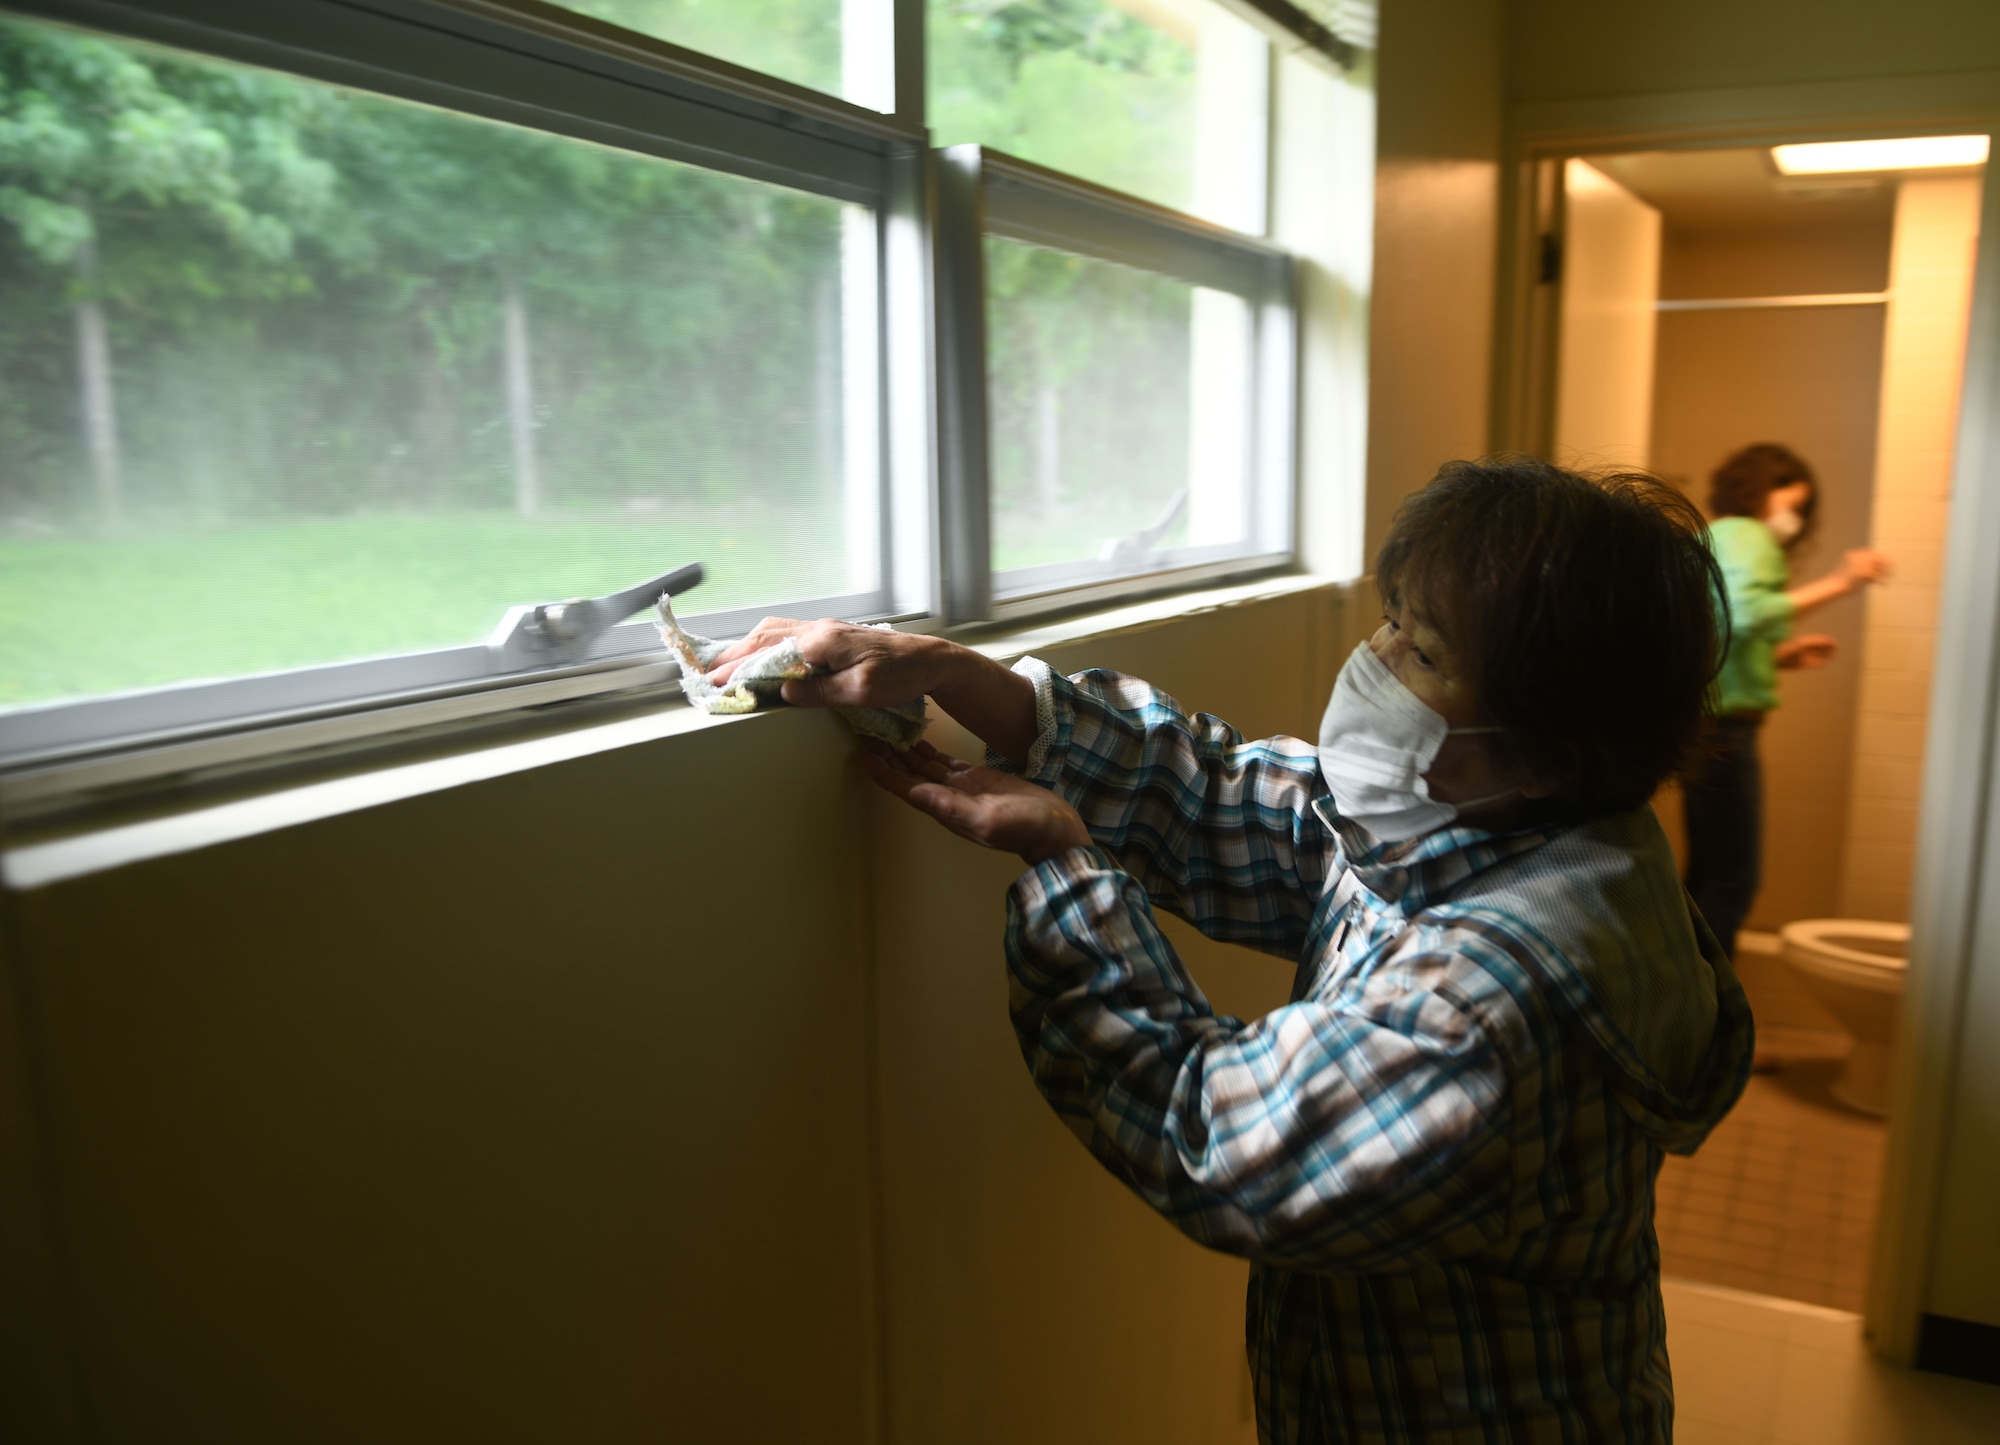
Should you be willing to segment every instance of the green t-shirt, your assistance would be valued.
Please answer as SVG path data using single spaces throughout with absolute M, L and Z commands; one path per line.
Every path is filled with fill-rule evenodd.
M 1766 524 L 1756 519 L 1732 515 L 1718 520 L 1711 526 L 1712 550 L 1724 576 L 1731 617 L 1731 637 L 1718 684 L 1718 713 L 1767 712 L 1778 705 L 1775 644 L 1790 635 L 1796 608 L 1786 593 L 1789 577 L 1786 556 Z

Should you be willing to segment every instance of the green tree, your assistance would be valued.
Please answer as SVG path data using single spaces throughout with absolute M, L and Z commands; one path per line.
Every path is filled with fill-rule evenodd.
M 939 145 L 973 142 L 1175 207 L 1186 208 L 1192 199 L 1195 56 L 1190 45 L 1103 0 L 928 0 L 929 122 Z
M 269 294 L 305 281 L 293 262 L 297 230 L 326 214 L 334 186 L 334 170 L 301 142 L 314 97 L 270 83 L 256 72 L 218 68 L 38 26 L 0 21 L 0 211 L 33 261 L 60 275 L 73 311 L 78 382 L 89 464 L 100 514 L 115 525 L 123 511 L 121 454 L 107 310 L 246 292 Z M 221 237 L 226 247 L 174 245 L 174 232 Z
M 740 65 L 832 93 L 841 92 L 843 0 L 568 0 L 565 8 Z
M 366 239 L 369 282 L 417 326 L 419 437 L 443 438 L 465 430 L 437 412 L 480 385 L 464 369 L 497 357 L 516 509 L 531 515 L 550 500 L 545 451 L 552 445 L 572 476 L 617 467 L 583 460 L 617 437 L 672 434 L 657 450 L 709 452 L 726 491 L 754 483 L 743 465 L 715 452 L 745 451 L 742 418 L 762 398 L 775 410 L 810 381 L 815 290 L 839 259 L 834 206 L 816 198 L 574 140 L 366 97 L 355 97 L 327 152 L 356 183 L 350 221 Z M 746 358 L 783 376 L 731 374 Z M 433 469 L 449 472 L 453 458 L 433 454 Z M 663 417 L 661 390 L 672 384 L 671 411 Z

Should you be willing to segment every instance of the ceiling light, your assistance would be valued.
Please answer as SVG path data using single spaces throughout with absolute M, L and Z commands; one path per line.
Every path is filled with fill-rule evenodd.
M 1781 145 L 1772 148 L 1772 157 L 1779 171 L 1787 175 L 1862 172 L 1979 165 L 1988 158 L 1989 138 L 1986 134 Z

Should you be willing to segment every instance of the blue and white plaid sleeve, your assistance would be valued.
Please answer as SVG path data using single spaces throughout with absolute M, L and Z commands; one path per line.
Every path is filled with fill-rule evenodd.
M 1188 715 L 1173 698 L 1139 679 L 1108 671 L 1090 671 L 1068 680 L 1035 658 L 1023 658 L 1014 669 L 1036 683 L 1039 733 L 1022 770 L 1029 779 L 1055 790 L 1075 806 L 1092 835 L 1145 890 L 1150 898 L 1211 936 L 1295 958 L 1303 945 L 1323 885 L 1327 850 L 1310 806 L 1320 782 L 1314 745 L 1288 736 L 1248 742 L 1224 721 L 1207 714 Z
M 1074 848 L 1027 871 L 1010 892 L 1006 940 L 1013 1025 L 1038 1089 L 1100 1161 L 1169 1221 L 1204 1245 L 1255 1259 L 1343 1271 L 1370 1271 L 1475 1252 L 1505 1233 L 1509 1170 L 1509 1091 L 1502 1053 L 1448 984 L 1453 957 L 1402 956 L 1359 994 L 1298 1001 L 1249 1025 L 1215 1014 L 1160 932 L 1144 891 L 1099 848 Z

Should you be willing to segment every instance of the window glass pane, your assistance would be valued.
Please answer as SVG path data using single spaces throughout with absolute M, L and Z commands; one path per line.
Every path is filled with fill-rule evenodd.
M 1206 0 L 928 0 L 928 119 L 938 145 L 975 143 L 1248 232 L 1263 231 L 1267 49 L 1255 29 Z
M 1123 575 L 1247 549 L 1251 532 L 1249 503 L 1251 315 L 1243 299 L 1142 271 L 1000 238 L 986 240 L 993 562 L 1001 593 L 1033 590 L 1067 580 Z
M 250 69 L 40 25 L 0 20 L 0 617 L 0 705 L 483 641 L 510 604 L 603 593 L 692 560 L 709 565 L 692 612 L 873 591 L 878 586 L 872 213 L 788 189 Z
M 855 44 L 861 48 L 880 41 L 890 0 L 785 0 L 557 0 L 563 8 L 807 86 L 887 110 L 894 107 L 891 99 L 866 92 L 866 81 L 888 75 L 887 62 L 874 66 L 860 56 L 849 56 L 850 62 L 861 61 L 862 76 L 843 76 L 843 10 L 865 12 L 857 18 Z

